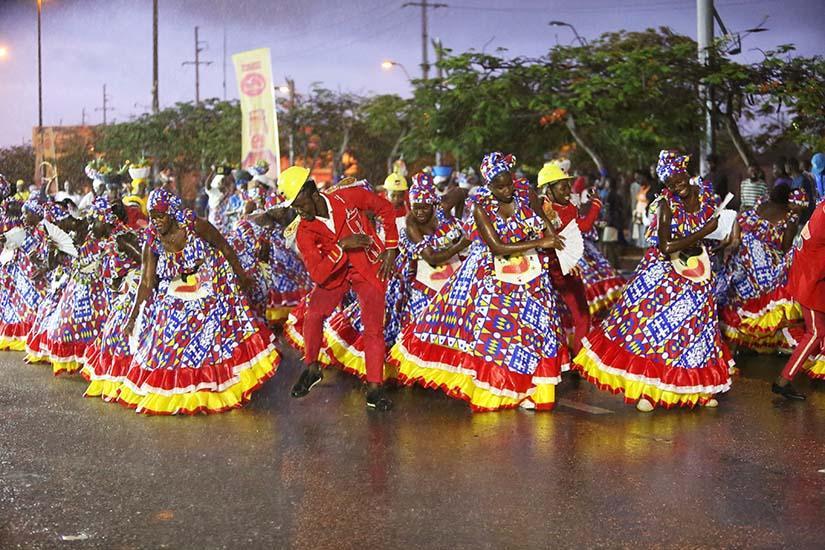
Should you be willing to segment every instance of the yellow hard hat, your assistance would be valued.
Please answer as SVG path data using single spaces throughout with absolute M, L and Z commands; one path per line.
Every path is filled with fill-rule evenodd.
M 277 183 L 278 191 L 284 196 L 285 200 L 282 204 L 283 208 L 291 205 L 305 184 L 310 174 L 310 169 L 298 166 L 292 166 L 283 171 L 278 178 Z
M 406 179 L 402 176 L 396 173 L 391 173 L 393 174 L 388 175 L 384 182 L 384 189 L 390 192 L 401 191 L 405 191 L 408 189 L 408 185 Z
M 563 171 L 559 165 L 551 162 L 544 165 L 538 175 L 538 186 L 543 187 L 544 185 L 553 184 L 566 180 L 572 180 L 574 178 Z

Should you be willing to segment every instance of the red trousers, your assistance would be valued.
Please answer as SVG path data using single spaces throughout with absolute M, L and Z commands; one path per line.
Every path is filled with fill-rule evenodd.
M 551 266 L 551 273 L 553 284 L 570 311 L 573 319 L 574 329 L 574 340 L 572 344 L 573 357 L 579 352 L 582 346 L 582 341 L 587 335 L 590 329 L 591 319 L 584 284 L 579 276 L 571 274 L 563 275 L 559 269 L 555 269 Z
M 371 383 L 382 383 L 386 350 L 383 334 L 384 325 L 385 293 L 377 288 L 374 282 L 369 281 L 352 268 L 348 268 L 346 276 L 347 282 L 333 289 L 325 289 L 317 286 L 312 290 L 304 322 L 303 333 L 307 362 L 317 362 L 323 336 L 323 323 L 341 302 L 346 292 L 352 287 L 357 296 L 361 313 L 361 320 L 364 330 L 362 337 L 364 350 L 367 381 Z
M 781 377 L 791 382 L 793 378 L 804 365 L 809 358 L 821 350 L 825 341 L 825 312 L 812 310 L 802 306 L 804 320 L 806 329 L 795 350 L 781 373 Z

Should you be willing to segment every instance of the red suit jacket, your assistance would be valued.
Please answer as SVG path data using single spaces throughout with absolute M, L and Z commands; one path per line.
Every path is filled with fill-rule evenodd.
M 802 231 L 800 243 L 795 251 L 789 275 L 788 287 L 792 296 L 801 304 L 809 309 L 825 313 L 825 202 L 821 202 L 817 207 L 814 213 Z
M 334 231 L 318 217 L 312 220 L 301 219 L 296 234 L 296 243 L 312 280 L 320 287 L 329 289 L 336 288 L 346 282 L 347 267 L 353 269 L 370 281 L 383 293 L 386 285 L 378 278 L 379 267 L 378 256 L 387 248 L 398 248 L 398 232 L 395 222 L 395 212 L 390 202 L 367 190 L 359 187 L 352 187 L 321 193 L 328 203 L 330 217 L 328 221 Z M 353 249 L 345 251 L 338 245 L 340 239 L 358 233 L 367 234 L 372 240 L 372 246 L 367 249 Z M 384 241 L 378 236 L 373 225 L 366 216 L 366 211 L 371 211 L 382 221 L 385 237 Z

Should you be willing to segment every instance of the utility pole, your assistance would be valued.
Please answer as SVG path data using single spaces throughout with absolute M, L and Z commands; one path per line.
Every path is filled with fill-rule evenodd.
M 705 65 L 711 62 L 711 50 L 714 38 L 714 7 L 713 0 L 697 0 L 697 30 L 698 60 Z M 704 176 L 708 171 L 707 157 L 715 152 L 714 114 L 713 91 L 709 85 L 700 82 L 700 91 L 705 103 L 705 126 L 702 140 L 700 144 L 700 173 Z
M 195 26 L 194 30 L 195 40 L 195 57 L 194 61 L 187 61 L 182 63 L 182 65 L 195 65 L 195 99 L 196 105 L 200 105 L 200 98 L 199 85 L 200 87 L 199 71 L 200 65 L 211 65 L 212 61 L 200 61 L 200 53 L 206 50 L 207 43 L 199 40 L 199 27 Z
M 106 90 L 106 84 L 103 85 L 102 107 L 94 109 L 97 111 L 102 111 L 103 119 L 103 126 L 107 125 L 107 113 L 113 109 L 109 105 L 109 97 Z
M 222 84 L 223 86 L 223 100 L 226 101 L 227 99 L 227 82 L 226 78 L 227 72 L 227 63 L 226 65 L 227 57 L 227 43 L 226 28 L 224 25 L 223 32 L 223 80 Z
M 82 109 L 82 121 L 81 125 L 84 126 L 86 126 L 86 111 L 84 106 Z
M 156 114 L 159 110 L 159 88 L 158 35 L 158 0 L 153 0 L 153 73 L 152 96 L 152 112 Z
M 402 8 L 412 6 L 421 7 L 422 21 L 422 62 L 421 64 L 423 80 L 427 80 L 429 75 L 428 46 L 428 9 L 448 8 L 448 4 L 438 3 L 430 3 L 426 0 L 422 0 L 419 2 L 407 2 L 402 5 Z
M 295 124 L 294 118 L 296 97 L 295 88 L 295 81 L 287 76 L 286 80 L 289 91 L 289 127 L 288 142 L 289 150 L 288 157 L 290 166 L 294 166 L 294 146 Z
M 42 128 L 43 124 L 43 111 L 42 88 L 42 58 L 41 35 L 41 22 L 42 0 L 37 0 L 37 52 L 38 74 L 38 114 L 39 112 L 38 124 L 39 132 Z

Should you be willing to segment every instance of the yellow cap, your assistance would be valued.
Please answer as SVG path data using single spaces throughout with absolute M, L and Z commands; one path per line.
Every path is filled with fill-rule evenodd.
M 561 181 L 575 179 L 566 173 L 555 163 L 548 163 L 543 166 L 538 175 L 538 186 L 541 187 L 545 185 L 557 183 Z
M 277 190 L 286 198 L 281 206 L 286 207 L 291 205 L 305 184 L 310 174 L 310 169 L 298 166 L 292 166 L 283 171 L 278 178 L 277 183 Z
M 384 182 L 384 189 L 390 192 L 401 191 L 405 191 L 408 189 L 408 185 L 406 179 L 402 176 L 396 173 L 391 173 L 393 174 L 388 175 Z

